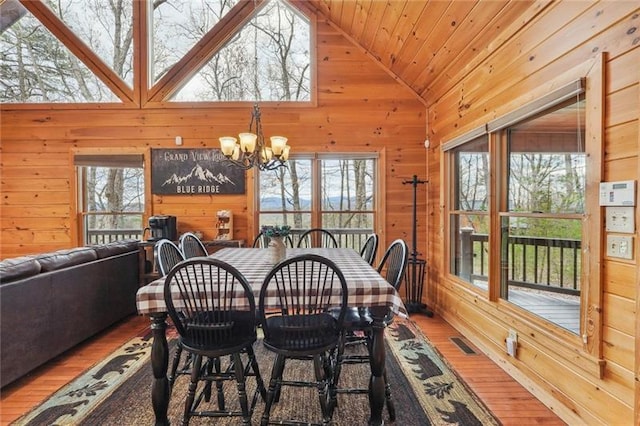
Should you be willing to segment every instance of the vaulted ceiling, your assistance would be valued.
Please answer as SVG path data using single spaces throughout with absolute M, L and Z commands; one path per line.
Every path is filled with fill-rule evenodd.
M 321 19 L 325 19 L 360 47 L 372 58 L 377 61 L 401 82 L 412 89 L 428 105 L 433 104 L 469 71 L 474 64 L 492 54 L 506 39 L 520 28 L 524 21 L 544 7 L 548 2 L 496 0 L 476 1 L 460 0 L 290 0 L 299 7 L 315 12 Z

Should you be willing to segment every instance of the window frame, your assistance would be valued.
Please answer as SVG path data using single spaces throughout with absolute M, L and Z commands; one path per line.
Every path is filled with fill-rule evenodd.
M 84 187 L 86 185 L 81 165 L 76 165 L 76 157 L 90 157 L 92 162 L 97 161 L 102 157 L 105 159 L 105 164 L 113 164 L 119 156 L 129 157 L 136 156 L 141 156 L 144 181 L 144 211 L 141 212 L 142 228 L 143 232 L 149 216 L 151 216 L 151 185 L 150 164 L 148 163 L 150 156 L 150 149 L 146 148 L 137 148 L 122 147 L 118 148 L 75 148 L 70 150 L 69 155 L 69 163 L 74 166 L 70 168 L 70 198 L 72 202 L 70 206 L 70 220 L 71 242 L 77 246 L 85 245 L 84 236 L 84 219 L 86 202 L 85 198 Z
M 500 298 L 501 283 L 500 244 L 500 212 L 505 211 L 508 193 L 505 180 L 500 178 L 506 173 L 506 165 L 500 160 L 506 158 L 507 138 L 501 130 L 513 121 L 514 111 L 441 145 L 443 164 L 443 235 L 449 235 L 451 226 L 450 215 L 452 208 L 450 187 L 451 171 L 451 149 L 473 139 L 483 127 L 489 132 L 489 144 L 491 179 L 489 194 L 490 203 L 489 212 L 491 224 L 489 280 L 489 290 L 488 295 L 450 273 L 451 258 L 450 243 L 446 237 L 442 268 L 447 279 L 455 285 L 475 294 L 477 298 L 500 307 L 501 311 L 510 317 L 513 324 L 535 333 L 542 342 L 595 376 L 603 378 L 604 362 L 602 358 L 602 292 L 601 273 L 602 245 L 600 232 L 603 223 L 602 212 L 598 202 L 598 187 L 603 175 L 604 83 L 604 57 L 600 56 L 575 72 L 583 72 L 571 84 L 581 81 L 584 87 L 585 109 L 585 154 L 586 158 L 585 209 L 582 219 L 582 283 L 580 299 L 580 331 L 577 335 Z M 539 97 L 525 106 L 537 106 L 541 109 L 529 111 L 532 115 L 551 106 L 547 101 L 554 100 L 548 96 L 556 86 L 552 83 L 522 97 L 528 99 Z M 575 359 L 571 353 L 580 355 Z M 559 350 L 558 343 L 565 348 Z M 556 104 L 562 101 L 555 99 Z
M 380 194 L 383 187 L 381 180 L 381 155 L 376 152 L 363 152 L 358 153 L 338 152 L 334 153 L 305 153 L 293 154 L 290 159 L 311 160 L 311 211 L 301 210 L 302 213 L 309 213 L 311 217 L 311 221 L 310 228 L 322 228 L 322 217 L 324 213 L 353 212 L 353 210 L 343 210 L 339 211 L 327 210 L 322 210 L 322 173 L 320 164 L 324 160 L 348 160 L 367 159 L 375 161 L 373 169 L 375 173 L 373 184 L 373 192 L 375 196 L 373 204 L 374 209 L 361 212 L 373 214 L 372 228 L 374 232 L 380 234 L 379 228 L 384 221 L 383 216 L 382 202 Z M 260 192 L 259 171 L 254 171 L 254 187 L 252 199 L 254 204 L 253 213 L 253 221 L 254 227 L 253 232 L 250 237 L 256 236 L 259 231 L 260 218 L 261 214 L 283 214 L 282 210 L 274 211 L 260 211 Z
M 43 0 L 33 0 L 21 4 L 32 15 L 79 61 L 83 63 L 114 95 L 117 100 L 104 102 L 14 103 L 10 107 L 21 109 L 40 109 L 44 106 L 51 109 L 83 109 L 95 106 L 105 109 L 119 109 L 124 107 L 145 108 L 182 108 L 186 107 L 219 108 L 236 108 L 240 106 L 253 105 L 256 101 L 222 102 L 218 101 L 194 102 L 175 102 L 169 100 L 174 93 L 199 70 L 205 61 L 213 57 L 232 35 L 246 23 L 266 0 L 243 1 L 239 3 L 226 15 L 224 19 L 212 28 L 177 62 L 154 84 L 149 74 L 149 54 L 150 46 L 149 7 L 151 0 L 133 1 L 132 21 L 133 29 L 133 85 L 128 84 L 108 65 L 48 7 Z M 270 104 L 291 107 L 312 107 L 317 105 L 317 17 L 295 2 L 284 0 L 294 12 L 306 18 L 309 22 L 310 44 L 310 66 L 309 75 L 310 101 L 260 101 L 261 104 Z
M 484 292 L 483 288 L 473 283 L 472 277 L 465 278 L 462 266 L 465 254 L 464 245 L 461 240 L 465 238 L 456 239 L 454 244 L 453 232 L 460 229 L 461 218 L 467 216 L 480 216 L 486 218 L 486 224 L 488 228 L 488 238 L 492 237 L 490 208 L 491 194 L 491 153 L 489 149 L 489 138 L 487 133 L 482 130 L 477 130 L 467 134 L 467 138 L 461 139 L 457 142 L 449 145 L 447 150 L 449 153 L 447 163 L 449 172 L 447 174 L 448 178 L 451 183 L 448 187 L 452 188 L 448 193 L 448 204 L 449 208 L 447 216 L 449 233 L 447 234 L 449 238 L 446 239 L 449 243 L 448 253 L 450 261 L 448 263 L 448 273 Z M 485 210 L 464 210 L 458 205 L 460 192 L 459 178 L 460 176 L 460 168 L 458 163 L 459 157 L 457 154 L 465 151 L 458 151 L 457 148 L 467 145 L 471 145 L 480 143 L 488 148 L 486 149 L 488 172 L 486 186 L 487 206 Z M 455 226 L 453 223 L 453 217 L 459 218 Z M 491 263 L 488 259 L 488 268 Z M 491 258 L 491 252 L 487 256 Z M 460 261 L 455 263 L 453 260 Z

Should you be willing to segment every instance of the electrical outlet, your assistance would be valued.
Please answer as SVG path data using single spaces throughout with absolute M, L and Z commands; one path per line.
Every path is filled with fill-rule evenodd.
M 517 332 L 515 330 L 511 329 L 510 328 L 508 336 L 506 340 L 506 350 L 509 355 L 515 358 L 517 350 L 518 342 Z
M 633 259 L 633 236 L 607 235 L 607 256 L 625 259 Z

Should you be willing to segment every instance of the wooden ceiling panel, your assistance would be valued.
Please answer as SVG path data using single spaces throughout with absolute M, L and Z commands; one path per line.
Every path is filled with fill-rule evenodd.
M 464 37 L 464 34 L 457 35 L 459 26 L 465 23 L 465 19 L 470 12 L 479 3 L 463 1 L 461 2 L 453 1 L 449 6 L 446 12 L 436 24 L 435 31 L 432 31 L 429 37 L 424 41 L 416 54 L 416 58 L 402 73 L 403 80 L 412 87 L 415 79 L 425 67 L 428 67 L 433 58 L 445 47 L 448 40 L 454 36 Z
M 377 52 L 375 53 L 383 52 L 390 40 L 392 34 L 399 23 L 405 4 L 404 2 L 389 2 L 386 7 L 376 34 L 368 48 L 372 52 Z
M 426 2 L 414 2 L 406 2 L 402 15 L 399 18 L 394 31 L 391 36 L 388 44 L 384 47 L 384 51 L 380 57 L 381 62 L 390 69 L 391 69 L 396 61 L 396 56 L 401 48 L 410 37 L 420 18 L 426 6 Z
M 309 0 L 304 2 L 306 7 L 331 23 L 407 86 L 411 88 L 429 105 L 438 100 L 433 97 L 442 96 L 454 82 L 452 76 L 460 77 L 460 71 L 478 55 L 487 53 L 497 36 L 537 3 L 545 0 L 399 0 Z M 296 4 L 301 0 L 289 0 Z

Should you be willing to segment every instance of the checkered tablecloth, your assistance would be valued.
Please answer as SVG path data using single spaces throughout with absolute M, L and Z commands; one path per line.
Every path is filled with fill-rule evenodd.
M 344 274 L 348 288 L 348 305 L 352 307 L 369 307 L 384 306 L 388 307 L 396 314 L 403 316 L 407 313 L 403 303 L 397 291 L 352 249 L 316 248 L 296 249 L 288 248 L 286 254 L 287 258 L 302 254 L 311 253 L 326 257 L 335 262 Z M 252 288 L 257 302 L 263 281 L 273 266 L 270 249 L 257 248 L 224 248 L 210 256 L 224 261 L 236 267 L 245 277 Z M 164 299 L 164 278 L 160 278 L 140 288 L 137 293 L 137 309 L 140 314 L 149 314 L 167 311 Z M 267 305 L 270 298 L 267 292 Z

